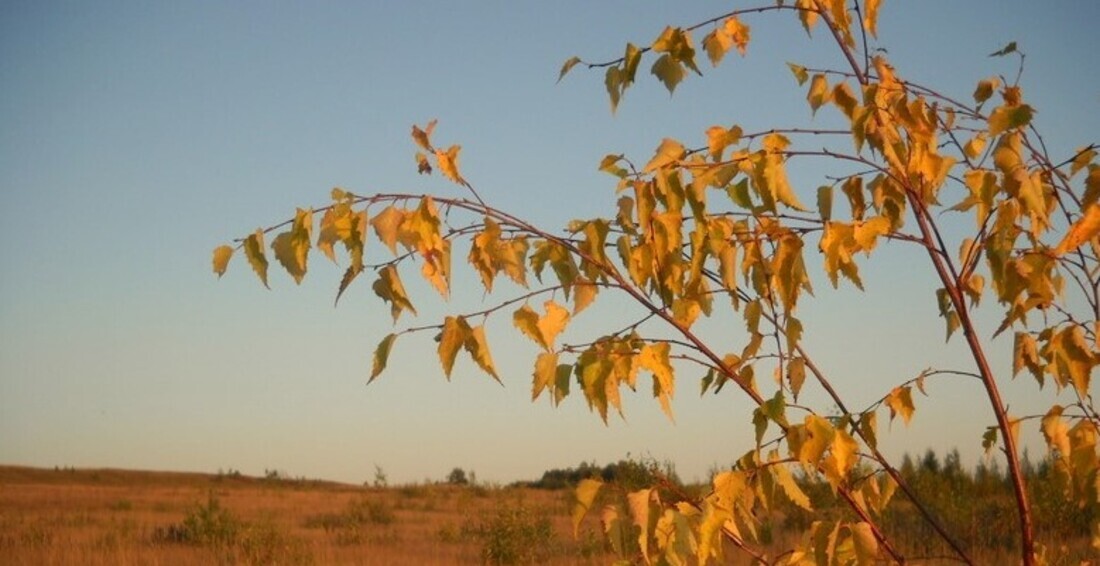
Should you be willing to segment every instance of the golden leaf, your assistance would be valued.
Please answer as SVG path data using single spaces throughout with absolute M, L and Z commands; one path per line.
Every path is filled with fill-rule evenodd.
M 1075 250 L 1083 244 L 1100 234 L 1100 204 L 1092 203 L 1076 222 L 1071 225 L 1065 236 L 1052 252 L 1056 255 L 1060 256 Z
M 575 538 L 579 533 L 579 527 L 581 522 L 591 507 L 603 483 L 594 479 L 583 479 L 578 484 L 574 492 L 574 504 L 571 512 L 571 516 Z
M 213 271 L 217 274 L 219 278 L 225 273 L 228 264 L 234 252 L 234 248 L 227 245 L 221 245 L 214 249 L 213 254 Z

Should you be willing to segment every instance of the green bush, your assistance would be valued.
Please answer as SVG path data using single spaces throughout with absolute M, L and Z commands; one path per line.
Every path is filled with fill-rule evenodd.
M 504 506 L 497 509 L 494 514 L 475 525 L 464 527 L 464 533 L 482 542 L 482 556 L 485 562 L 491 564 L 534 564 L 542 562 L 555 551 L 554 533 L 551 522 L 546 513 L 536 513 L 524 505 Z

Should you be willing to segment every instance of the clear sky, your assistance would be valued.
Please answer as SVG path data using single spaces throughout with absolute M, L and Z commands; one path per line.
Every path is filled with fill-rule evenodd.
M 371 352 L 391 327 L 388 311 L 363 277 L 333 309 L 340 269 L 318 260 L 301 287 L 273 269 L 271 291 L 264 290 L 239 256 L 220 282 L 210 271 L 211 248 L 292 214 L 295 206 L 325 205 L 329 189 L 456 194 L 454 184 L 416 175 L 409 126 L 438 117 L 437 142 L 462 144 L 462 170 L 489 202 L 548 227 L 613 211 L 613 181 L 595 169 L 603 154 L 625 153 L 644 163 L 663 136 L 699 144 L 708 125 L 740 123 L 747 131 L 809 123 L 809 111 L 784 62 L 840 67 L 829 41 L 810 42 L 789 12 L 748 18 L 754 41 L 745 60 L 733 55 L 719 68 L 685 81 L 672 98 L 646 71 L 612 117 L 600 74 L 579 69 L 555 86 L 559 65 L 573 54 L 597 61 L 619 56 L 626 42 L 649 44 L 666 24 L 691 24 L 745 3 L 595 2 L 48 2 L 15 0 L 0 5 L 0 463 L 263 473 L 263 469 L 355 482 L 369 480 L 378 464 L 397 482 L 439 479 L 457 465 L 495 482 L 534 478 L 548 468 L 641 455 L 673 460 L 686 478 L 701 478 L 712 464 L 726 464 L 751 446 L 750 406 L 728 390 L 699 400 L 697 370 L 680 371 L 675 424 L 668 423 L 646 391 L 627 396 L 627 417 L 604 426 L 576 394 L 556 409 L 528 398 L 534 347 L 511 331 L 506 315 L 489 322 L 491 344 L 506 387 L 500 387 L 461 359 L 450 384 L 443 379 L 430 335 L 405 336 L 397 343 L 386 375 L 367 387 Z M 980 77 L 1015 73 L 1016 60 L 985 57 L 1014 39 L 1028 56 L 1022 86 L 1055 157 L 1099 139 L 1098 3 L 1090 1 L 886 1 L 879 33 L 900 74 L 965 99 Z M 864 268 L 868 293 L 830 289 L 810 252 L 818 297 L 800 306 L 808 346 L 855 406 L 861 406 L 928 366 L 969 369 L 959 340 L 945 347 L 925 256 L 896 244 L 880 252 L 881 268 Z M 886 443 L 888 453 L 957 446 L 971 464 L 979 456 L 981 431 L 993 421 L 975 381 L 932 381 L 909 430 L 896 423 Z M 1041 395 L 1029 377 L 1009 383 L 1009 336 L 990 345 L 1015 413 L 1023 413 Z M 414 284 L 420 324 L 435 322 L 449 306 Z M 827 170 L 797 169 L 793 178 L 807 203 Z M 467 308 L 481 298 L 469 276 L 458 279 L 470 291 L 450 307 Z M 617 305 L 577 325 L 594 333 Z M 987 337 L 997 322 L 990 312 L 981 319 Z M 367 255 L 388 258 L 374 241 Z M 830 124 L 829 110 L 822 110 L 815 124 Z M 1042 450 L 1029 429 L 1031 451 Z M 731 340 L 714 327 L 714 341 Z

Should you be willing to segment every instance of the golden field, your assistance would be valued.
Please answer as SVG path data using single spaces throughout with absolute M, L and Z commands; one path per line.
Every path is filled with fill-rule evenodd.
M 562 564 L 606 564 L 613 561 L 596 534 L 596 524 L 590 520 L 575 541 L 569 519 L 570 492 L 515 488 L 488 488 L 433 485 L 373 488 L 306 480 L 264 479 L 242 476 L 108 470 L 50 470 L 0 466 L 0 565 L 63 565 L 326 564 L 478 564 L 497 557 L 519 563 Z

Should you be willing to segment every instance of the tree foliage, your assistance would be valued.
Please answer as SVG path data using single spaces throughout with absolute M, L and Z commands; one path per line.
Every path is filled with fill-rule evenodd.
M 942 375 L 969 376 L 981 384 L 991 424 L 982 444 L 1003 452 L 1017 510 L 1021 561 L 1042 562 L 1017 439 L 1020 426 L 1039 426 L 1071 506 L 1096 508 L 1100 482 L 1097 440 L 1100 416 L 1093 404 L 1091 379 L 1100 360 L 1100 170 L 1094 145 L 1067 156 L 1049 156 L 1017 79 L 979 79 L 970 98 L 955 97 L 906 79 L 868 39 L 877 40 L 878 0 L 798 0 L 732 11 L 687 27 L 667 27 L 648 45 L 627 44 L 622 57 L 598 63 L 572 57 L 560 68 L 559 81 L 579 67 L 602 72 L 613 112 L 644 66 L 671 93 L 692 75 L 702 75 L 698 47 L 712 66 L 728 63 L 731 49 L 746 57 L 753 37 L 750 18 L 793 15 L 820 45 L 836 50 L 837 69 L 816 69 L 789 63 L 796 87 L 805 90 L 810 113 L 836 112 L 848 125 L 838 131 L 794 126 L 751 132 L 724 121 L 691 140 L 663 139 L 642 166 L 622 154 L 603 157 L 598 167 L 614 179 L 617 202 L 609 215 L 571 221 L 563 235 L 487 204 L 460 171 L 460 145 L 437 146 L 435 121 L 411 129 L 419 173 L 439 172 L 473 197 L 396 194 L 359 195 L 335 188 L 329 206 L 298 210 L 293 219 L 214 250 L 213 269 L 220 277 L 239 248 L 266 287 L 268 265 L 265 236 L 278 263 L 299 283 L 305 275 L 312 245 L 334 261 L 339 246 L 349 262 L 336 299 L 365 271 L 396 324 L 417 311 L 403 281 L 415 270 L 444 298 L 450 295 L 455 254 L 462 254 L 486 292 L 486 309 L 449 315 L 436 324 L 409 326 L 385 336 L 373 355 L 372 381 L 384 371 L 396 340 L 409 333 L 434 333 L 443 373 L 449 376 L 459 355 L 468 356 L 485 374 L 499 380 L 484 323 L 494 313 L 510 311 L 515 329 L 540 349 L 533 362 L 533 399 L 546 395 L 556 404 L 577 393 L 601 419 L 623 410 L 621 392 L 646 387 L 670 418 L 678 384 L 687 370 L 700 368 L 702 393 L 734 389 L 757 405 L 750 419 L 756 445 L 715 478 L 702 498 L 649 486 L 623 493 L 597 511 L 608 539 L 615 549 L 635 549 L 646 563 L 678 564 L 722 559 L 730 544 L 762 563 L 865 564 L 909 559 L 882 527 L 881 517 L 897 493 L 909 501 L 960 561 L 971 563 L 965 543 L 944 527 L 878 447 L 879 414 L 908 423 L 918 415 L 913 392 Z M 876 383 L 883 395 L 869 408 L 850 408 L 804 346 L 798 306 L 813 294 L 807 255 L 817 252 L 829 284 L 862 287 L 861 266 L 879 253 L 885 240 L 919 247 L 939 285 L 934 294 L 948 340 L 964 340 L 973 365 L 965 369 L 934 368 L 902 383 Z M 797 472 L 824 481 L 849 514 L 813 521 L 799 545 L 778 556 L 764 556 L 757 516 L 780 498 L 810 512 L 813 503 L 794 478 Z M 1004 315 L 992 337 L 1011 331 L 1013 375 L 1027 371 L 1055 402 L 1044 415 L 1010 415 L 998 388 L 1008 375 L 995 375 L 986 356 L 988 329 L 979 329 L 972 314 L 983 299 L 995 301 Z M 601 335 L 561 341 L 575 318 L 606 294 L 626 296 L 636 310 L 634 319 Z M 824 160 L 850 169 L 811 192 L 793 185 L 786 171 L 793 160 Z M 742 320 L 749 337 L 737 350 L 697 330 L 700 320 L 732 314 Z M 577 485 L 574 524 L 593 512 L 605 482 L 589 477 Z M 803 388 L 813 385 L 827 394 L 829 407 L 798 405 Z M 391 257 L 368 265 L 365 250 L 371 231 Z M 822 148 L 808 139 L 817 135 L 851 139 L 850 149 Z M 941 226 L 960 219 L 966 235 L 954 242 Z M 992 56 L 1021 56 L 1014 42 Z

